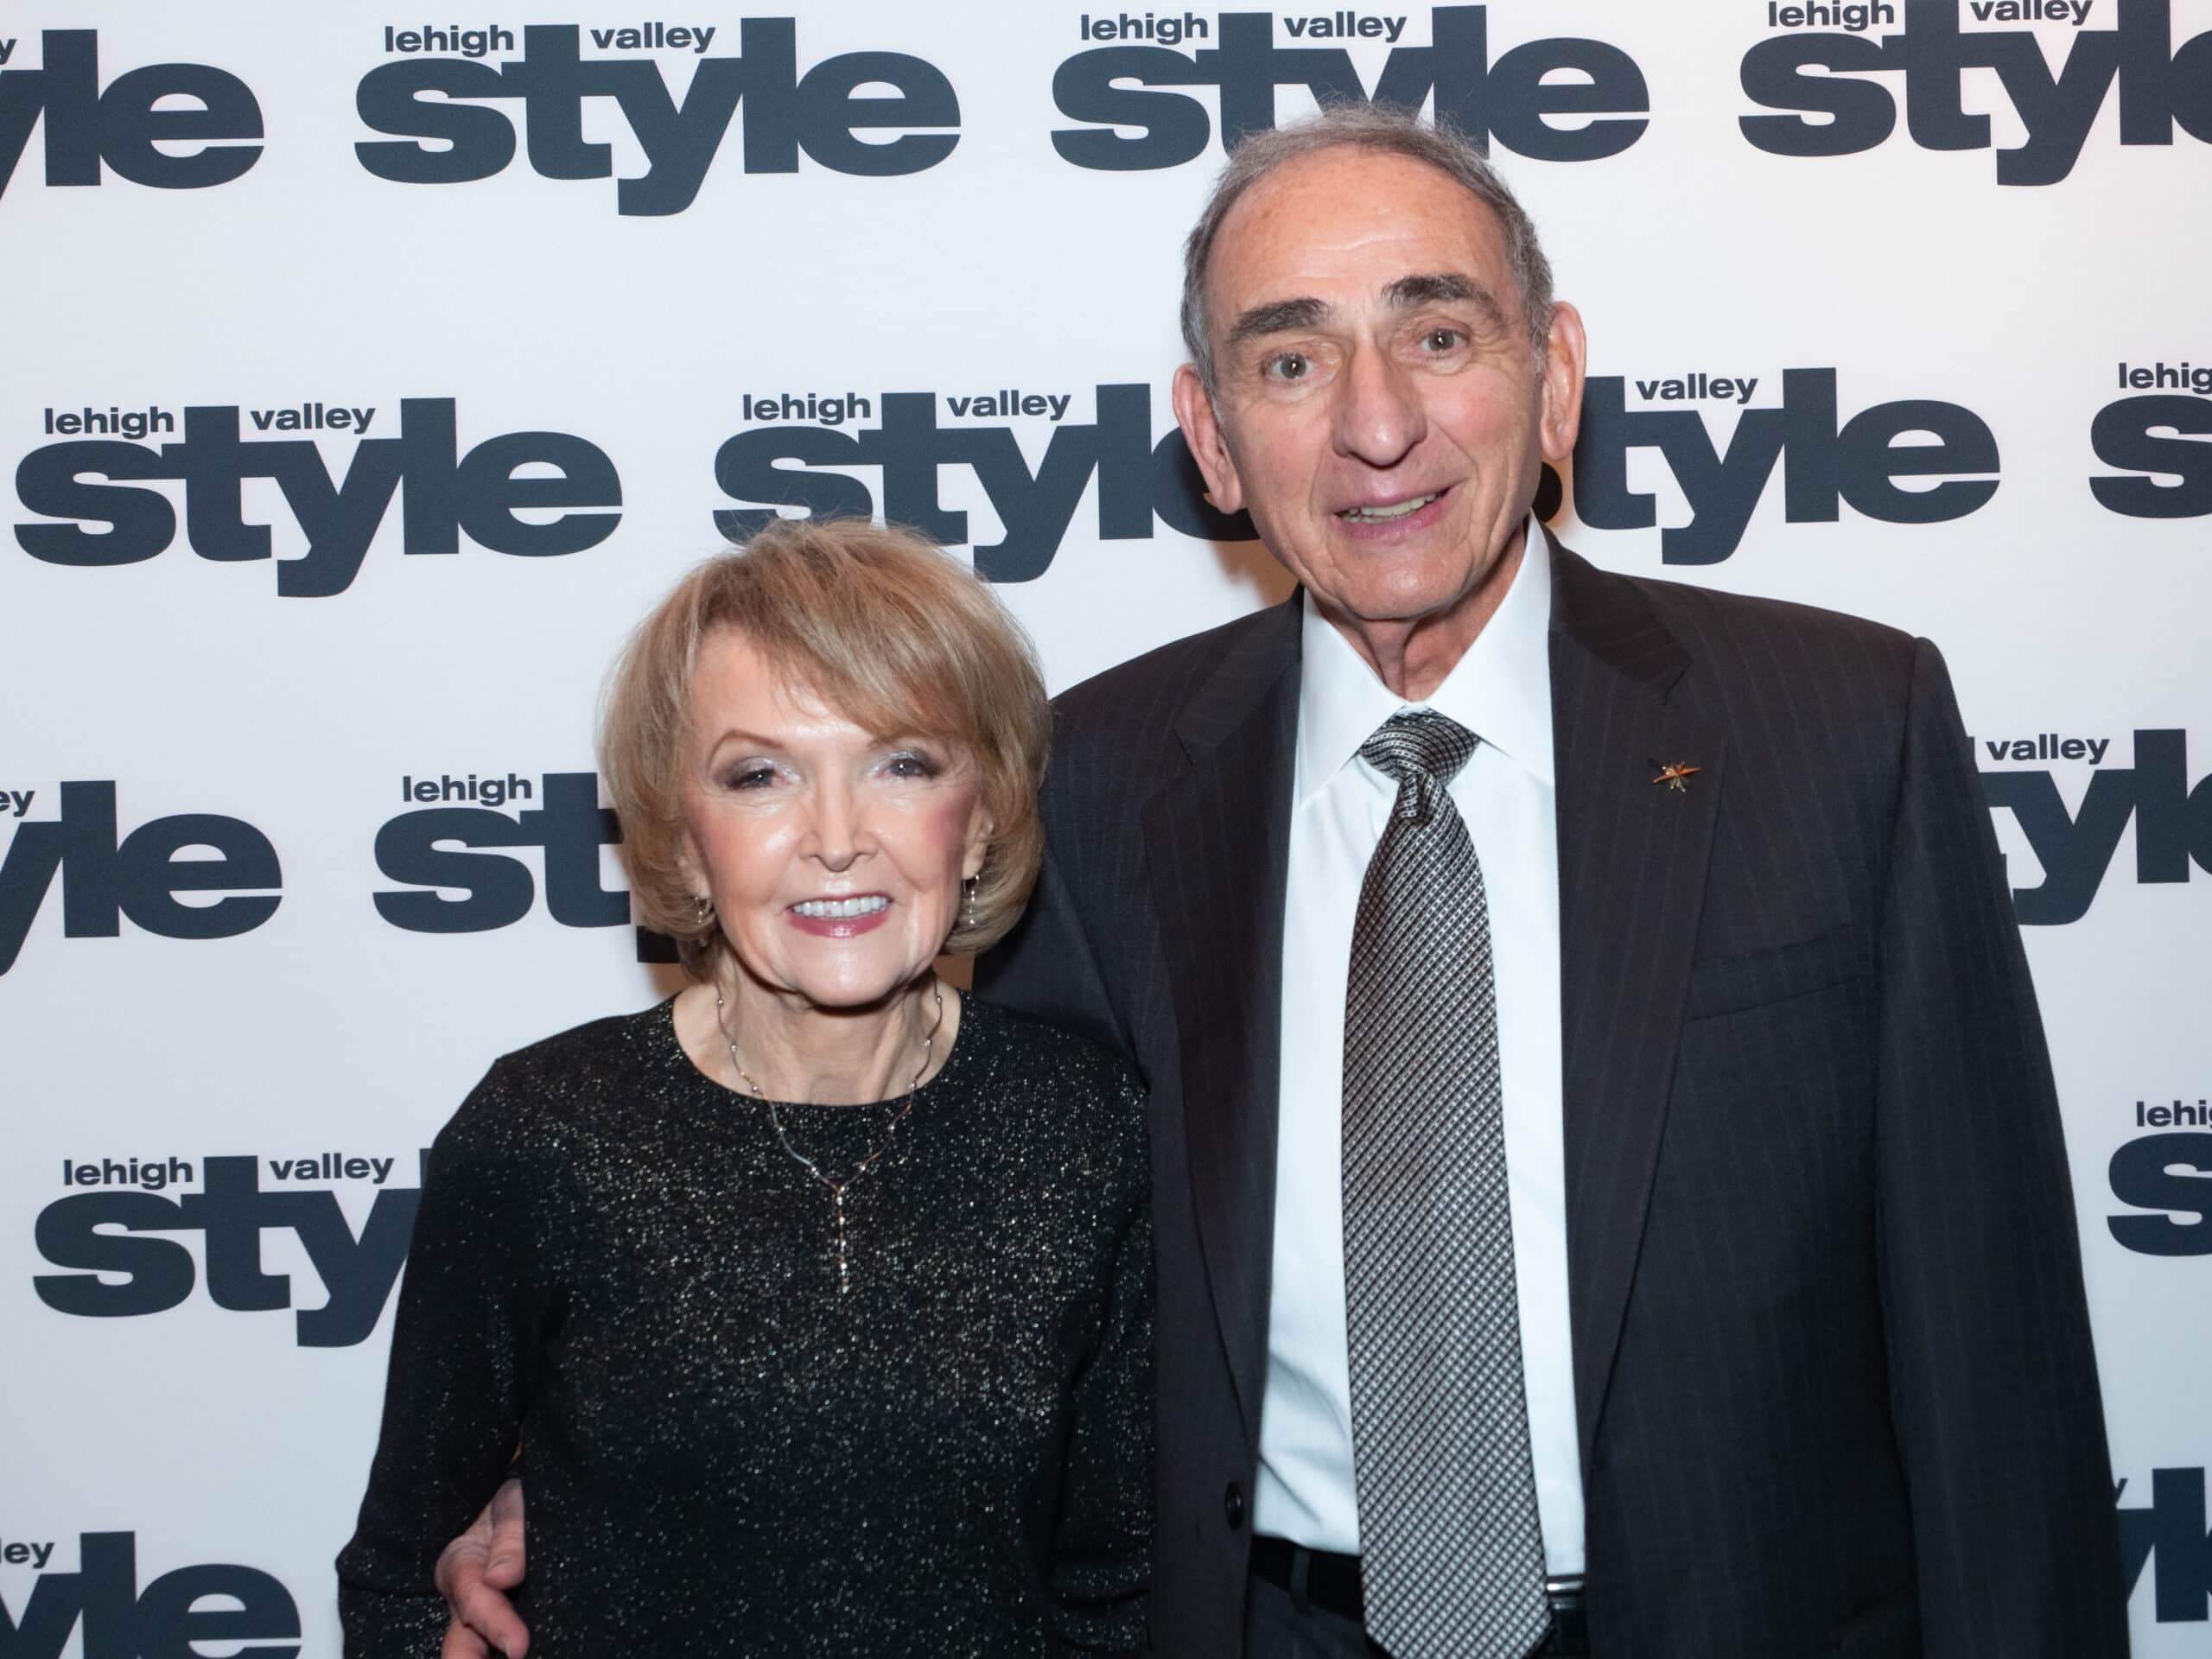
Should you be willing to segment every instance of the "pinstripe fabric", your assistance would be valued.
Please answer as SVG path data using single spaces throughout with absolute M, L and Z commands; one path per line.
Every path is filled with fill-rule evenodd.
M 1586 1497 L 1592 1644 L 1605 1659 L 2107 1659 L 2126 1652 L 2111 1494 L 2063 1145 L 2034 1001 L 1986 812 L 1941 659 L 1932 647 L 1875 625 L 1795 607 L 1605 574 L 1559 554 L 1553 620 L 1571 1317 Z M 1240 1651 L 1246 1534 L 1229 1522 L 1228 1487 L 1251 1484 L 1263 1364 L 1272 1214 L 1281 931 L 1298 658 L 1296 612 L 1282 607 L 1154 652 L 1065 695 L 1046 797 L 1047 871 L 1029 918 L 980 976 L 988 995 L 1090 1031 L 1134 1054 L 1151 1084 L 1159 1278 L 1155 1642 L 1160 1652 L 1206 1659 Z M 1649 785 L 1652 760 L 1700 765 L 1685 794 Z

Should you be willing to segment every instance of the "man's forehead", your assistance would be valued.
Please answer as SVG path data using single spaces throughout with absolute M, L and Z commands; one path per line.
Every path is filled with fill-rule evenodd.
M 1441 270 L 1494 264 L 1503 254 L 1503 230 L 1493 210 L 1452 176 L 1412 157 L 1345 146 L 1296 157 L 1257 180 L 1230 210 L 1217 237 L 1210 276 L 1233 276 L 1241 286 L 1274 286 L 1300 265 L 1376 244 L 1408 244 L 1403 269 L 1389 273 L 1386 282 Z M 1458 258 L 1415 257 L 1415 245 L 1464 250 Z

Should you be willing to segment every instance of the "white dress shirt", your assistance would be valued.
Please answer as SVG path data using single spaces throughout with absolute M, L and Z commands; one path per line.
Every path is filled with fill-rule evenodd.
M 1449 791 L 1482 862 L 1492 941 L 1507 1157 L 1525 1380 L 1538 1503 L 1549 1572 L 1580 1573 L 1585 1543 L 1570 1344 L 1564 1195 L 1558 871 L 1548 646 L 1552 570 L 1541 529 L 1531 520 L 1522 563 L 1498 609 L 1435 693 L 1422 704 L 1403 703 L 1306 598 L 1283 941 L 1279 1135 L 1268 1350 L 1255 1503 L 1255 1529 L 1318 1549 L 1351 1554 L 1360 1549 L 1351 1421 L 1340 1171 L 1344 1016 L 1351 944 L 1358 893 L 1395 796 L 1395 783 L 1357 756 L 1364 740 L 1402 708 L 1427 707 L 1450 716 L 1481 740 Z

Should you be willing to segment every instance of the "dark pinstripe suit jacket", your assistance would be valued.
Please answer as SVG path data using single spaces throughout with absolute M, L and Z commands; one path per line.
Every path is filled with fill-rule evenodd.
M 1602 572 L 1559 550 L 1551 640 L 1560 863 L 1570 1309 L 1594 1650 L 1605 1659 L 1791 1659 L 1796 1655 L 2090 1659 L 2126 1651 L 2108 1465 L 2063 1140 L 2042 1033 L 1989 823 L 1942 660 L 1931 645 L 1853 618 Z M 1046 795 L 1047 863 L 1031 914 L 978 976 L 993 998 L 1090 1033 L 1133 1054 L 1150 1083 L 1159 1267 L 1155 1646 L 1197 1659 L 1236 1656 L 1262 1384 L 1274 1217 L 1281 932 L 1300 654 L 1294 603 L 1164 647 L 1064 694 Z M 1654 761 L 1696 764 L 1687 793 L 1652 785 Z

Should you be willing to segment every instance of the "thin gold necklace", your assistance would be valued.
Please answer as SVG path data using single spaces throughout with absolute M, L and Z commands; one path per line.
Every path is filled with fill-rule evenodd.
M 758 1082 L 741 1067 L 734 1039 L 723 1021 L 724 994 L 719 983 L 715 987 L 717 1028 L 728 1048 L 734 1071 L 766 1108 L 783 1150 L 831 1194 L 835 1217 L 840 1295 L 850 1291 L 845 1193 L 851 1185 L 871 1170 L 893 1143 L 897 1130 L 912 1112 L 922 1077 L 927 1070 L 944 1011 L 941 982 L 932 980 L 935 1015 L 924 1039 L 922 1059 L 910 1080 L 904 1103 L 886 1127 L 883 1141 L 864 1156 L 841 1182 L 828 1177 L 816 1162 L 794 1146 L 782 1122 L 775 1103 L 768 1099 Z

